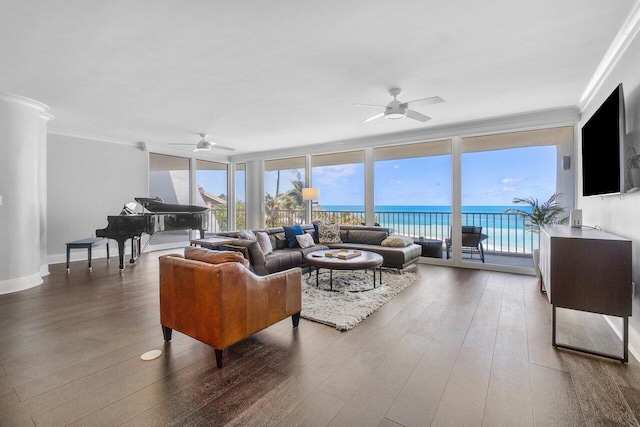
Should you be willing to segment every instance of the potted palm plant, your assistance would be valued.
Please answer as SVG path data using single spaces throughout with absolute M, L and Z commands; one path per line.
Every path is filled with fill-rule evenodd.
M 513 198 L 513 204 L 520 205 L 525 205 L 530 208 L 527 210 L 512 208 L 506 210 L 505 213 L 516 214 L 522 218 L 524 222 L 524 229 L 534 234 L 538 234 L 540 229 L 540 225 L 547 224 L 561 224 L 567 222 L 567 217 L 563 216 L 564 212 L 564 208 L 559 205 L 558 200 L 562 195 L 561 193 L 554 193 L 548 200 L 542 203 L 536 198 L 532 197 L 526 198 Z M 533 254 L 534 268 L 538 277 L 540 277 L 539 266 L 539 249 L 534 249 Z
M 629 154 L 628 161 L 628 166 L 631 177 L 631 187 L 634 188 L 640 187 L 640 155 L 636 153 L 636 148 L 630 147 L 628 151 L 630 155 Z

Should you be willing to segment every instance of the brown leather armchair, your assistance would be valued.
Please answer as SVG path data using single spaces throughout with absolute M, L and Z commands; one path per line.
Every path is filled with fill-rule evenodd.
M 215 349 L 217 366 L 221 369 L 228 359 L 227 347 L 287 317 L 292 315 L 293 328 L 298 326 L 301 308 L 301 268 L 296 268 L 264 276 L 256 276 L 239 262 L 225 262 L 217 265 L 185 258 L 178 254 L 160 256 L 160 318 L 165 341 L 171 341 L 171 334 L 174 329 L 209 345 Z

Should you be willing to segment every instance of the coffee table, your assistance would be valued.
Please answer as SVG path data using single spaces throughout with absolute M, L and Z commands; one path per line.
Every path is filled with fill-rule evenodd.
M 333 275 L 333 270 L 360 270 L 373 269 L 373 290 L 376 286 L 376 270 L 379 270 L 379 283 L 382 284 L 382 280 L 381 268 L 383 261 L 383 257 L 376 253 L 360 250 L 360 255 L 352 258 L 343 259 L 332 257 L 327 257 L 327 253 L 335 253 L 340 249 L 330 249 L 328 250 L 320 250 L 312 252 L 306 255 L 307 264 L 316 268 L 316 285 L 319 287 L 318 277 L 320 268 L 326 268 L 330 270 L 330 290 L 333 291 L 332 283 Z

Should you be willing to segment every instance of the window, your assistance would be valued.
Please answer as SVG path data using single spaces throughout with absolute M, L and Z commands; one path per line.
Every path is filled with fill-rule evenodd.
M 312 156 L 312 186 L 319 189 L 320 195 L 319 203 L 313 208 L 312 220 L 320 220 L 345 224 L 363 224 L 365 220 L 364 215 L 365 194 L 364 163 L 364 151 L 353 151 L 340 153 L 317 155 Z
M 378 148 L 374 149 L 375 175 L 374 197 L 376 220 L 381 225 L 393 228 L 397 233 L 410 236 L 442 241 L 448 236 L 451 220 L 451 140 L 437 141 Z M 442 257 L 442 250 L 435 250 L 429 256 Z
M 158 196 L 162 198 L 164 202 L 178 204 L 190 204 L 190 192 L 189 159 L 185 158 L 151 153 L 149 156 L 149 196 L 154 197 Z
M 235 229 L 241 230 L 246 228 L 246 207 L 245 203 L 246 199 L 246 163 L 236 163 L 235 184 L 235 193 L 236 197 L 235 210 L 235 216 L 236 220 Z
M 556 192 L 561 192 L 567 186 L 562 182 L 568 179 L 559 168 L 561 156 L 570 153 L 573 140 L 573 127 L 566 127 L 466 138 L 462 140 L 462 211 L 461 226 L 482 227 L 481 240 L 485 260 L 476 248 L 462 248 L 464 261 L 528 267 L 533 267 L 532 251 L 538 248 L 538 235 L 528 230 L 523 219 L 516 214 L 506 212 L 510 207 L 531 212 L 527 206 L 514 205 L 513 198 L 533 198 L 543 202 Z M 559 201 L 565 206 L 572 206 L 571 190 L 567 199 Z
M 265 198 L 265 227 L 274 227 L 292 224 L 303 223 L 305 215 L 301 192 L 305 181 L 305 157 L 294 157 L 281 159 L 269 160 L 265 161 L 265 174 L 264 178 Z
M 228 231 L 227 210 L 227 164 L 201 160 L 196 160 L 196 181 L 197 187 L 196 200 L 194 204 L 201 205 L 206 205 L 210 210 L 209 232 Z
M 149 196 L 154 197 L 159 196 L 165 203 L 180 204 L 190 204 L 190 172 L 189 159 L 185 158 L 158 154 L 150 153 L 149 158 Z M 149 244 L 154 245 L 177 243 L 184 243 L 189 241 L 189 230 L 176 230 L 153 234 L 149 240 Z

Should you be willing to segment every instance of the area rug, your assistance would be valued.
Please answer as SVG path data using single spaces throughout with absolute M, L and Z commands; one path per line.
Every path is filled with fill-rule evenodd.
M 382 271 L 382 285 L 377 281 L 375 290 L 373 288 L 373 273 L 369 271 L 333 271 L 333 292 L 329 290 L 329 271 L 321 270 L 319 277 L 319 288 L 316 288 L 316 276 L 314 271 L 310 276 L 306 274 L 302 284 L 302 307 L 301 316 L 306 319 L 332 326 L 339 330 L 348 330 L 353 328 L 359 323 L 418 279 L 419 275 L 413 272 L 398 273 L 389 271 Z

